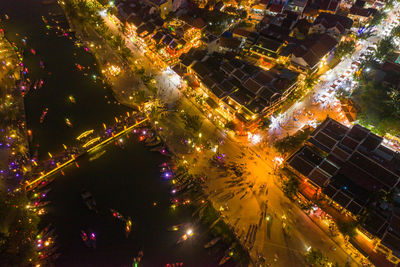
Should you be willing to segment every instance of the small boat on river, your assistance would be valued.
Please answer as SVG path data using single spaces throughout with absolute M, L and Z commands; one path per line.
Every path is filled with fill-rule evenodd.
M 44 120 L 46 115 L 47 115 L 48 111 L 48 108 L 45 109 L 45 111 L 44 109 L 40 118 L 40 123 L 43 123 Z
M 215 244 L 222 238 L 218 237 L 216 238 L 215 238 L 209 242 L 203 247 L 205 248 L 209 248 L 215 245 Z
M 81 196 L 82 198 L 89 210 L 95 210 L 96 208 L 96 202 L 93 196 L 90 192 L 86 191 L 83 191 L 81 194 Z

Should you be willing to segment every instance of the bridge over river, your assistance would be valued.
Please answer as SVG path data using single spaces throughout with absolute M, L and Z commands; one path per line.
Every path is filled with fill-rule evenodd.
M 34 189 L 37 184 L 41 181 L 47 178 L 61 170 L 65 167 L 76 161 L 77 158 L 85 154 L 95 151 L 113 140 L 118 138 L 123 135 L 129 132 L 138 126 L 142 124 L 147 121 L 148 121 L 148 118 L 145 118 L 129 127 L 125 127 L 125 129 L 119 132 L 104 140 L 92 147 L 83 152 L 77 156 L 72 155 L 71 159 L 61 164 L 60 164 L 55 168 L 45 173 L 44 173 L 39 177 L 30 181 L 27 181 L 25 185 L 25 189 L 29 191 L 30 190 Z

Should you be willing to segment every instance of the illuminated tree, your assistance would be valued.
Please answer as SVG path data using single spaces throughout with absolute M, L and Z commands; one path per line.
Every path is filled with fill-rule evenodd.
M 376 50 L 375 57 L 383 61 L 387 59 L 395 50 L 395 45 L 393 41 L 392 37 L 386 37 L 379 42 L 377 47 Z
M 287 180 L 283 182 L 282 189 L 284 193 L 289 199 L 293 199 L 294 196 L 298 193 L 300 184 L 299 180 L 294 175 L 290 175 Z
M 375 26 L 379 24 L 385 19 L 387 18 L 387 14 L 382 11 L 380 11 L 376 12 L 376 13 L 371 20 L 369 24 L 371 26 Z
M 225 124 L 225 128 L 226 128 L 233 131 L 235 130 L 235 123 L 233 121 L 229 121 Z
M 355 41 L 353 40 L 349 40 L 351 41 L 344 41 L 340 43 L 339 44 L 336 48 L 334 54 L 336 58 L 340 59 L 351 54 L 355 51 Z
M 326 262 L 327 264 L 327 259 L 320 250 L 316 249 L 312 249 L 304 256 L 306 257 L 306 261 L 312 266 L 325 266 Z
M 400 38 L 400 26 L 397 26 L 393 28 L 391 32 L 391 35 L 394 37 Z
M 349 236 L 347 237 L 352 238 L 356 235 L 356 231 L 357 223 L 352 221 L 350 222 L 337 221 L 337 226 L 339 230 L 344 236 Z
M 202 122 L 201 118 L 197 115 L 191 115 L 187 114 L 185 117 L 184 121 L 185 127 L 188 131 L 189 130 L 193 131 L 193 133 L 198 133 L 200 130 L 202 126 Z

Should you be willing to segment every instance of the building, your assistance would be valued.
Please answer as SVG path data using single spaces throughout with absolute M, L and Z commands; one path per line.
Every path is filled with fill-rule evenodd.
M 272 69 L 268 71 L 263 70 L 244 61 L 235 58 L 231 58 L 219 53 L 214 53 L 208 56 L 204 50 L 192 50 L 185 55 L 181 56 L 181 64 L 187 68 L 187 72 L 195 76 L 200 82 L 201 87 L 214 102 L 219 107 L 215 110 L 227 120 L 239 119 L 245 124 L 250 123 L 271 111 L 275 107 L 281 103 L 296 87 L 298 77 L 299 73 L 284 69 Z
M 382 145 L 383 138 L 372 133 L 367 129 L 359 125 L 348 127 L 332 119 L 328 118 L 315 129 L 305 145 L 287 160 L 287 166 L 298 174 L 302 181 L 306 181 L 313 188 L 328 198 L 331 202 L 332 206 L 352 216 L 357 216 L 363 214 L 367 215 L 366 220 L 362 222 L 362 231 L 375 240 L 376 249 L 385 254 L 390 261 L 396 263 L 400 262 L 399 242 L 400 238 L 399 228 L 396 224 L 399 218 L 395 207 L 391 204 L 382 200 L 378 195 L 390 192 L 399 192 L 400 180 L 400 154 Z
M 332 53 L 338 43 L 336 39 L 327 34 L 316 36 L 310 36 L 305 39 L 300 45 L 294 49 L 291 58 L 291 63 L 296 67 L 302 70 L 310 70 L 314 72 L 318 70 L 320 64 L 326 61 L 329 54 Z
M 350 8 L 350 10 L 348 16 L 350 18 L 356 22 L 359 23 L 365 23 L 371 19 L 376 12 L 378 10 L 371 8 L 365 8 L 354 5 Z
M 302 14 L 302 17 L 312 21 L 320 14 L 318 13 L 325 12 L 335 14 L 339 8 L 340 0 L 309 0 Z
M 241 42 L 242 44 L 241 40 L 232 37 L 228 37 L 220 36 L 219 39 L 219 51 L 222 52 L 239 52 L 240 50 Z
M 307 4 L 308 0 L 289 0 L 285 8 L 287 10 L 294 12 L 298 14 L 302 14 Z
M 172 11 L 173 5 L 173 0 L 145 0 L 146 3 L 154 9 L 150 12 L 156 12 L 160 14 L 161 18 L 165 19 L 168 14 Z M 175 1 L 179 1 L 181 0 L 177 0 Z
M 321 34 L 326 33 L 335 38 L 336 40 L 340 40 L 342 36 L 348 33 L 353 25 L 353 21 L 345 16 L 338 15 L 325 12 L 321 12 L 318 16 L 309 30 L 309 34 Z
M 284 42 L 280 42 L 276 40 L 267 37 L 261 36 L 260 36 L 256 42 L 256 43 L 251 46 L 250 48 L 250 52 L 259 56 L 264 57 L 275 59 L 277 59 L 278 56 L 281 50 L 285 44 Z

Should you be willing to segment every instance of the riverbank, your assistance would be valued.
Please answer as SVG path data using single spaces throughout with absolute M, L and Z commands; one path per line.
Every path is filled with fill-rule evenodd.
M 29 158 L 29 143 L 26 126 L 26 117 L 24 99 L 24 94 L 31 86 L 29 82 L 25 82 L 21 76 L 23 69 L 21 61 L 21 57 L 18 53 L 16 47 L 12 45 L 1 32 L 0 37 L 0 44 L 2 51 L 0 61 L 4 62 L 0 72 L 0 85 L 1 91 L 0 98 L 0 158 L 2 159 L 0 163 L 0 177 L 3 179 L 0 187 L 1 192 L 9 191 L 18 186 L 23 179 L 24 175 L 28 172 L 28 166 L 27 161 Z

